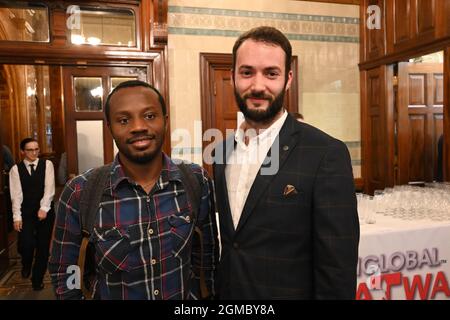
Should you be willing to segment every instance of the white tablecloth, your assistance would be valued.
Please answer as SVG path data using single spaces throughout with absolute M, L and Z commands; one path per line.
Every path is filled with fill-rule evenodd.
M 415 300 L 426 299 L 433 300 L 450 299 L 450 221 L 415 220 L 411 221 L 396 219 L 387 216 L 376 215 L 376 224 L 367 224 L 361 225 L 361 234 L 359 250 L 358 277 L 357 299 L 390 299 L 394 300 L 407 299 Z

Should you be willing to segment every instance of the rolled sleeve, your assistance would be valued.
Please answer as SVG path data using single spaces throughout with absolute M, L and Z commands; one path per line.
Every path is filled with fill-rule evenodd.
M 55 181 L 54 168 L 52 162 L 48 160 L 46 160 L 46 165 L 45 184 L 44 193 L 43 197 L 40 202 L 40 209 L 46 212 L 48 212 L 51 208 L 51 204 L 53 200 L 55 193 Z
M 22 221 L 21 207 L 23 200 L 23 196 L 20 178 L 17 165 L 14 165 L 10 171 L 9 176 L 10 195 L 11 197 L 13 216 L 13 221 Z

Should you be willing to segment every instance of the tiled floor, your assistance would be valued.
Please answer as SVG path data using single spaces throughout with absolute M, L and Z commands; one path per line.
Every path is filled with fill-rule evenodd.
M 44 289 L 40 291 L 34 291 L 31 286 L 31 279 L 23 279 L 21 276 L 21 268 L 20 257 L 17 253 L 16 242 L 14 239 L 9 249 L 10 255 L 10 267 L 0 279 L 0 300 L 54 300 L 55 298 L 52 287 L 51 288 L 50 278 L 47 272 L 44 278 Z

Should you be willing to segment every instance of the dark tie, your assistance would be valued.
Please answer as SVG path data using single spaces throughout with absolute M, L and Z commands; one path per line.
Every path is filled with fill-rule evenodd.
M 34 166 L 36 165 L 34 164 L 33 163 L 29 165 L 31 170 L 31 176 L 33 176 L 35 172 Z

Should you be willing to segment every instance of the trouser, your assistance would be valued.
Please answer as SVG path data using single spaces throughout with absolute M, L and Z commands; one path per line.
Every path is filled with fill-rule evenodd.
M 22 267 L 26 270 L 32 270 L 32 281 L 33 285 L 38 285 L 42 283 L 44 275 L 47 269 L 49 254 L 49 249 L 55 216 L 53 208 L 47 214 L 46 220 L 38 221 L 36 214 L 32 215 L 23 215 L 22 226 L 22 230 L 19 234 L 18 241 L 18 251 L 22 258 Z

